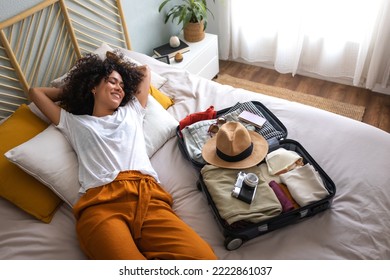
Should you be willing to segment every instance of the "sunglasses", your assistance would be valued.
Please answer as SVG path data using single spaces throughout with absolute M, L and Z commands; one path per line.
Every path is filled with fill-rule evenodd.
M 220 126 L 221 126 L 227 122 L 225 118 L 221 117 L 219 117 L 218 119 L 217 117 L 216 123 L 211 124 L 208 129 L 208 133 L 212 138 L 219 130 Z

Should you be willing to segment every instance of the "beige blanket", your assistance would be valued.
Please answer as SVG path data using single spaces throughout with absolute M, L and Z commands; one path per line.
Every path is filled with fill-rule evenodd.
M 221 217 L 229 224 L 242 220 L 255 223 L 263 221 L 278 215 L 281 213 L 282 209 L 281 205 L 275 194 L 268 184 L 261 180 L 260 167 L 256 166 L 248 169 L 240 170 L 220 168 L 212 165 L 206 165 L 202 168 L 201 172 L 205 184 L 218 210 Z M 239 171 L 243 171 L 247 173 L 251 172 L 257 174 L 259 181 L 255 197 L 251 204 L 248 204 L 238 199 L 231 196 L 231 193 L 233 188 Z

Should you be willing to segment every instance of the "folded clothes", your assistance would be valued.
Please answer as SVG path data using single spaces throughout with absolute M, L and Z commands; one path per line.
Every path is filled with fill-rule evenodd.
M 303 160 L 301 156 L 297 153 L 295 151 L 287 150 L 283 148 L 279 148 L 269 153 L 266 157 L 266 162 L 268 166 L 268 170 L 271 175 L 278 175 L 286 172 L 289 171 L 298 166 L 302 166 L 303 164 Z
M 216 117 L 217 112 L 214 110 L 214 106 L 210 106 L 209 108 L 202 112 L 193 113 L 189 115 L 180 121 L 179 124 L 180 131 L 187 126 L 197 122 L 203 120 L 215 119 Z
M 205 165 L 201 170 L 202 177 L 207 189 L 210 194 L 221 217 L 229 224 L 240 221 L 246 221 L 255 223 L 269 219 L 278 215 L 282 212 L 282 207 L 278 199 L 273 191 L 268 185 L 268 184 L 261 180 L 259 166 L 257 166 L 242 170 L 228 169 L 221 168 L 211 165 Z M 254 199 L 251 204 L 246 203 L 236 198 L 232 197 L 231 193 L 237 178 L 238 171 L 242 171 L 246 173 L 255 173 L 260 179 Z
M 295 210 L 296 209 L 300 207 L 293 198 L 290 193 L 286 185 L 281 182 L 280 180 L 280 176 L 278 175 L 273 175 L 269 174 L 268 167 L 266 163 L 263 163 L 259 165 L 261 176 L 260 174 L 260 179 L 265 181 L 267 184 L 271 184 L 269 183 L 273 182 L 277 183 L 280 188 L 283 192 L 284 194 L 292 204 Z
M 271 175 L 268 170 L 268 167 L 266 163 L 262 163 L 258 166 L 260 167 L 261 176 L 260 178 L 268 184 L 269 182 L 274 181 L 278 183 L 279 184 L 281 183 L 279 175 Z
M 181 131 L 185 147 L 187 151 L 190 158 L 196 162 L 200 164 L 206 164 L 202 156 L 202 150 L 203 146 L 208 139 L 210 139 L 209 129 L 210 125 L 217 123 L 217 119 L 208 119 L 206 120 L 200 120 L 194 123 L 185 126 Z M 224 116 L 226 121 L 234 121 L 238 120 L 238 112 L 233 112 Z M 249 130 L 254 130 L 254 126 L 246 124 L 246 128 Z
M 290 171 L 280 175 L 281 180 L 287 187 L 289 191 L 294 199 L 300 206 L 304 206 L 316 201 L 318 201 L 326 197 L 329 193 L 324 184 L 321 177 L 311 164 L 307 164 L 301 167 L 298 167 Z
M 215 123 L 215 119 L 207 120 L 199 121 L 195 123 L 185 127 L 181 132 L 183 137 L 184 144 L 190 158 L 195 161 L 201 164 L 206 164 L 202 156 L 202 149 L 204 144 L 210 137 L 208 133 L 208 130 L 211 124 Z
M 235 112 L 239 114 L 245 110 L 267 119 L 252 101 L 242 103 L 238 102 L 233 106 L 225 113 L 221 115 L 223 117 L 228 114 Z M 259 133 L 261 135 L 267 140 L 275 138 L 275 139 L 279 139 L 285 136 L 283 131 L 278 130 L 272 125 L 270 121 L 266 121 L 264 125 L 260 128 L 255 127 L 255 131 Z

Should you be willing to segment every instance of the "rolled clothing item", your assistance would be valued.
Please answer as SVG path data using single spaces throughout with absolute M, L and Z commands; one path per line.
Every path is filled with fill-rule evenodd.
M 322 179 L 320 175 L 314 168 L 311 164 L 307 164 L 301 167 L 298 167 L 286 173 L 280 175 L 281 180 L 287 187 L 289 191 L 294 199 L 300 206 L 304 206 L 316 201 L 318 201 L 326 197 L 329 193 L 324 184 Z
M 293 204 L 288 198 L 283 191 L 279 185 L 279 184 L 274 181 L 270 181 L 272 182 L 269 182 L 269 185 L 275 193 L 276 196 L 280 202 L 282 206 L 282 212 L 287 212 L 293 210 L 294 208 Z
M 278 183 L 278 184 L 286 196 L 292 203 L 294 207 L 294 209 L 297 209 L 301 207 L 298 204 L 291 195 L 291 194 L 288 189 L 286 185 L 282 183 Z

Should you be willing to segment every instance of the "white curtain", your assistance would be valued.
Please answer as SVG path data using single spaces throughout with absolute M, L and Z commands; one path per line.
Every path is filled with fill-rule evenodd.
M 388 85 L 390 72 L 390 0 L 222 0 L 216 5 L 219 22 L 220 58 L 225 59 L 242 60 L 252 63 L 263 63 L 282 73 L 289 73 L 314 74 L 320 76 L 345 80 L 356 86 L 362 86 L 372 89 L 379 84 L 384 88 Z

